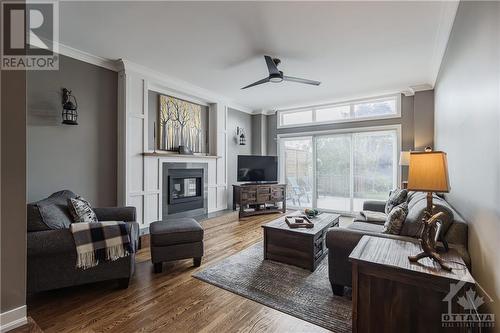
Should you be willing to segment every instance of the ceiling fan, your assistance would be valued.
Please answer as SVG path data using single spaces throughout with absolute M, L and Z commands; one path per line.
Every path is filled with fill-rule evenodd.
M 285 76 L 282 71 L 278 70 L 277 66 L 281 63 L 281 60 L 277 58 L 272 58 L 266 55 L 264 56 L 269 72 L 269 76 L 261 80 L 255 82 L 240 89 L 244 89 L 262 84 L 268 82 L 279 83 L 283 81 L 288 81 L 306 84 L 318 86 L 322 83 L 317 81 L 300 78 L 297 77 Z

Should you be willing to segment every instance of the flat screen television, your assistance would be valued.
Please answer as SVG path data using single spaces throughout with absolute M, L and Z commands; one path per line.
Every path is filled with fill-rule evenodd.
M 278 169 L 277 156 L 265 156 L 243 155 L 238 155 L 237 170 L 238 168 L 237 181 L 240 182 L 276 182 L 278 179 Z

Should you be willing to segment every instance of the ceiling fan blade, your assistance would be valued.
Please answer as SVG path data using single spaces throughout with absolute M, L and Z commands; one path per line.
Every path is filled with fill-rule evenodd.
M 275 74 L 281 75 L 280 74 L 280 72 L 277 67 L 273 60 L 270 56 L 264 55 L 265 59 L 268 69 L 270 75 Z
M 300 83 L 312 85 L 318 86 L 322 83 L 318 81 L 317 81 L 300 78 L 288 76 L 283 76 L 283 80 L 288 81 Z
M 262 79 L 253 83 L 242 88 L 240 89 L 244 89 L 258 85 L 269 82 L 269 77 Z

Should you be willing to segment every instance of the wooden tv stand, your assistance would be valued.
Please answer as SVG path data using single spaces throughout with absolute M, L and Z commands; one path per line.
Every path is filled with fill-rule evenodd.
M 242 185 L 233 185 L 233 210 L 237 210 L 237 204 L 239 207 L 239 217 L 244 217 L 263 214 L 276 213 L 286 213 L 286 184 L 244 184 Z M 281 202 L 282 204 L 281 209 L 277 204 Z

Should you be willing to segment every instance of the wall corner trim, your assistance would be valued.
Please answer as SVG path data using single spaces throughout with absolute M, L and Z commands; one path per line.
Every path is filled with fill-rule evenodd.
M 2 333 L 7 332 L 15 328 L 25 325 L 27 322 L 27 309 L 25 304 L 23 306 L 10 310 L 0 314 L 0 332 Z

